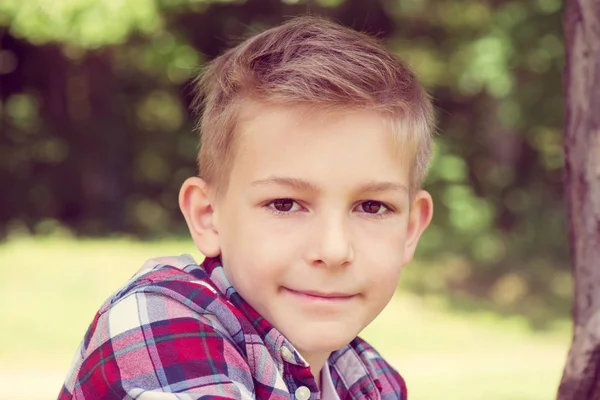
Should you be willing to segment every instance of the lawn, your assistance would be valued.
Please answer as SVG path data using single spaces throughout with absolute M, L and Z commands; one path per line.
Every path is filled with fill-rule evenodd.
M 42 400 L 56 398 L 76 347 L 99 305 L 137 270 L 147 258 L 160 255 L 189 253 L 199 257 L 192 243 L 176 241 L 148 242 L 121 240 L 20 239 L 0 245 L 0 374 L 0 400 Z M 569 321 L 560 321 L 553 329 L 542 332 L 532 331 L 524 318 L 518 316 L 504 317 L 485 310 L 467 314 L 447 308 L 443 299 L 425 299 L 400 291 L 376 321 L 364 331 L 362 336 L 374 345 L 402 374 L 407 382 L 411 400 L 547 400 L 554 399 L 570 339 Z M 416 265 L 407 269 L 404 274 L 423 273 Z

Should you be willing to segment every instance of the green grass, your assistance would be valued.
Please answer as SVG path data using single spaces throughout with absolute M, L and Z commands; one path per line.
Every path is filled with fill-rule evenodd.
M 21 239 L 0 245 L 0 327 L 0 399 L 19 399 L 36 400 L 55 398 L 75 350 L 95 312 L 104 300 L 121 285 L 150 257 L 186 253 L 199 257 L 191 241 L 139 242 L 123 240 Z M 541 332 L 532 331 L 524 318 L 517 316 L 506 317 L 484 310 L 467 314 L 449 309 L 444 298 L 421 298 L 401 292 L 362 335 L 399 369 L 407 382 L 411 400 L 549 400 L 554 398 L 568 348 L 570 333 L 568 321 L 562 321 L 551 330 Z M 423 273 L 416 265 L 405 270 L 404 274 Z

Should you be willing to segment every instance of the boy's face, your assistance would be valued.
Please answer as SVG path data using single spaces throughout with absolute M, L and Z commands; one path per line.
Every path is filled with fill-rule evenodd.
M 371 111 L 362 111 L 332 114 L 310 113 L 303 109 L 257 106 L 246 109 L 239 125 L 237 148 L 226 193 L 221 200 L 212 204 L 212 222 L 226 272 L 232 284 L 247 302 L 289 339 L 305 358 L 320 354 L 327 354 L 346 345 L 381 312 L 395 292 L 401 268 L 410 260 L 421 232 L 429 222 L 432 208 L 429 195 L 423 191 L 416 194 L 413 205 L 409 204 L 409 172 L 381 116 Z

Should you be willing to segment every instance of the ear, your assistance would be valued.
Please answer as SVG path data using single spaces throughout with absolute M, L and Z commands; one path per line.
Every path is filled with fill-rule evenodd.
M 184 182 L 180 190 L 179 197 L 179 206 L 184 216 L 194 242 L 199 251 L 207 257 L 217 257 L 220 253 L 220 245 L 218 232 L 215 227 L 215 218 L 208 184 L 202 179 L 198 177 L 191 177 Z
M 405 249 L 403 262 L 403 266 L 409 263 L 413 257 L 419 240 L 421 235 L 430 223 L 433 215 L 433 202 L 431 196 L 428 192 L 422 190 L 416 193 L 411 205 L 407 231 L 407 235 L 405 243 Z

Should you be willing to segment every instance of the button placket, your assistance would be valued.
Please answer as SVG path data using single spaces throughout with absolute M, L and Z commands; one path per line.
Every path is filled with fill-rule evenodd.
M 281 345 L 279 352 L 282 359 L 284 363 L 291 364 L 295 367 L 302 367 L 298 363 L 296 355 L 295 350 L 286 345 Z M 303 385 L 296 388 L 294 392 L 294 398 L 298 400 L 310 400 L 312 393 L 308 386 Z M 284 371 L 293 366 L 284 365 Z M 289 382 L 294 386 L 296 385 L 292 382 Z

